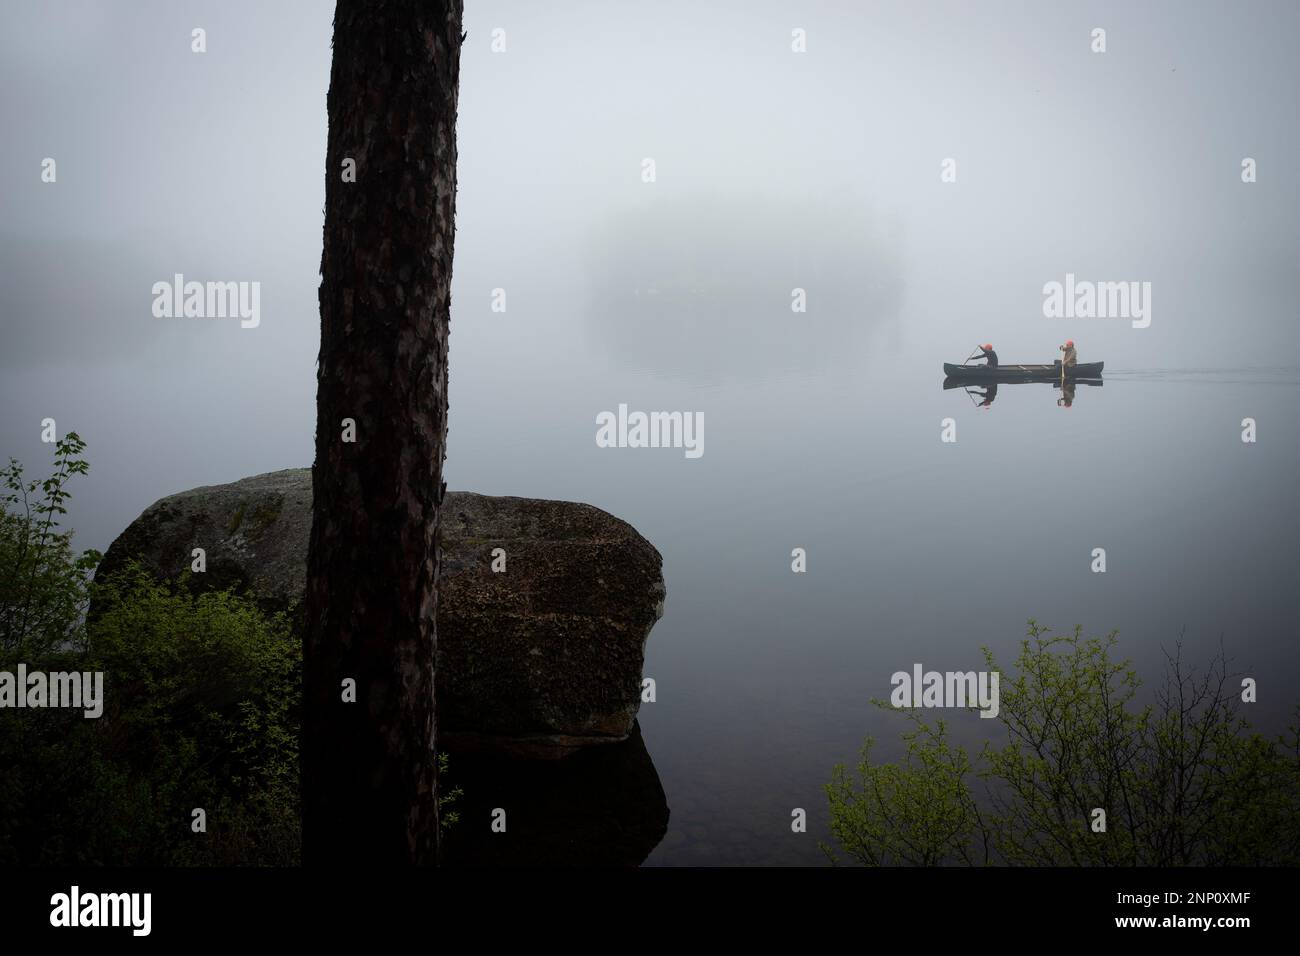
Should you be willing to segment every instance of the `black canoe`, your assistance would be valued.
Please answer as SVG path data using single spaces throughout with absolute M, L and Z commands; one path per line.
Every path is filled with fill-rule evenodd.
M 1037 364 L 1004 364 L 991 368 L 984 365 L 956 365 L 944 362 L 944 371 L 948 378 L 978 381 L 1044 381 L 1059 380 L 1061 376 L 1060 362 L 1049 365 Z M 1101 377 L 1104 362 L 1081 363 L 1066 369 L 1066 378 L 1081 379 L 1097 379 Z

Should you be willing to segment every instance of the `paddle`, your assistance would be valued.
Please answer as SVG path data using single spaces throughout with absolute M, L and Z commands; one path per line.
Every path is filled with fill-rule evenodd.
M 961 364 L 965 365 L 967 364 L 974 358 L 975 358 L 979 351 L 981 351 L 978 347 L 965 361 Z

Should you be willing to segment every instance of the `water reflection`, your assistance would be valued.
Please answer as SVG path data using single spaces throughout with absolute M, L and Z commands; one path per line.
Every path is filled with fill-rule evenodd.
M 943 390 L 963 389 L 976 408 L 990 409 L 998 394 L 1000 386 L 1015 385 L 1026 385 L 1030 386 L 1049 384 L 1053 390 L 1060 393 L 1056 398 L 1056 406 L 1068 408 L 1073 406 L 1078 386 L 1101 387 L 1105 382 L 1101 379 L 1067 379 L 1064 383 L 1056 382 L 1013 381 L 976 383 L 969 379 L 949 376 L 943 380 Z
M 449 784 L 465 791 L 454 805 L 461 818 L 448 830 L 443 849 L 443 863 L 452 866 L 640 865 L 666 835 L 669 813 L 666 796 L 637 724 L 628 739 L 622 743 L 589 748 L 561 760 L 529 760 L 474 753 L 452 754 Z M 493 832 L 490 825 L 495 808 L 506 810 L 506 832 Z

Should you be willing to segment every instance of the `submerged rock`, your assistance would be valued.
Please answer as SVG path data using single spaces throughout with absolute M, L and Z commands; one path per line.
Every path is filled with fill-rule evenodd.
M 527 756 L 558 757 L 588 745 L 627 740 L 638 712 L 645 639 L 662 612 L 665 593 L 659 552 L 630 525 L 593 506 L 580 503 L 448 492 L 442 510 L 442 568 L 439 586 L 437 692 L 439 746 L 454 751 L 481 749 Z M 191 567 L 193 548 L 204 548 L 207 571 L 187 577 L 195 591 L 233 588 L 256 599 L 264 608 L 298 614 L 305 584 L 312 497 L 310 469 L 293 469 L 178 493 L 150 505 L 110 546 L 97 572 L 106 575 L 134 557 L 159 579 L 174 579 Z M 505 571 L 493 571 L 493 550 L 504 549 Z

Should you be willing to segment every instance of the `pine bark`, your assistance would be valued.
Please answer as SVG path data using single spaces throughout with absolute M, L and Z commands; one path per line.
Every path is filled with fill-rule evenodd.
M 329 93 L 325 220 L 319 301 L 321 320 L 313 493 L 313 521 L 308 558 L 305 612 L 302 762 L 304 864 L 427 864 L 436 862 L 438 830 L 434 692 L 438 558 L 437 532 L 446 437 L 448 337 L 456 188 L 456 124 L 462 20 L 462 0 L 337 0 Z M 356 703 L 343 702 L 344 680 L 355 679 Z M 344 442 L 344 419 L 355 421 L 355 442 Z M 355 160 L 355 182 L 344 181 L 346 159 Z

